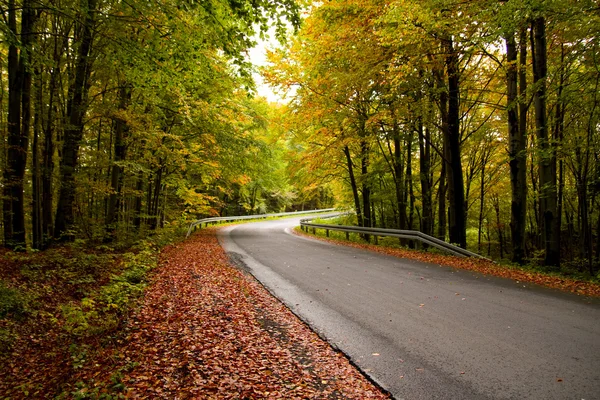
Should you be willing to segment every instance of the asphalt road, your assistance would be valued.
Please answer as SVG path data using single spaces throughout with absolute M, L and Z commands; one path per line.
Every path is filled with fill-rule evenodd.
M 298 218 L 233 226 L 221 230 L 221 242 L 232 258 L 242 267 L 247 269 L 273 293 L 323 337 L 350 357 L 353 362 L 397 399 L 600 399 L 600 302 L 527 284 L 379 254 L 300 237 L 289 232 L 298 222 Z

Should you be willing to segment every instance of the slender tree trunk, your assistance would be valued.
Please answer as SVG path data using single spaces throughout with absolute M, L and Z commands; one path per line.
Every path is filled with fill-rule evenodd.
M 448 189 L 449 211 L 449 237 L 451 243 L 456 243 L 461 247 L 466 248 L 466 230 L 464 192 L 464 184 L 462 172 L 462 164 L 460 146 L 460 132 L 459 93 L 459 75 L 458 56 L 451 38 L 447 38 L 443 40 L 446 53 L 446 66 L 448 78 L 448 100 L 447 131 L 449 151 L 446 155 L 448 158 Z
M 19 58 L 17 38 L 18 36 L 17 27 L 16 6 L 14 0 L 8 0 L 8 28 L 11 33 L 11 39 L 8 51 L 8 95 L 7 140 L 6 166 L 4 171 L 3 192 L 3 213 L 4 245 L 10 248 L 14 248 L 25 243 L 24 233 L 15 232 L 15 221 L 25 217 L 22 208 L 23 202 L 18 200 L 23 188 L 23 180 L 26 152 L 26 148 L 23 147 L 20 122 L 21 118 L 21 103 L 22 78 L 19 73 Z
M 491 219 L 487 218 L 486 229 L 486 236 L 488 245 L 487 248 L 487 256 L 490 257 L 491 255 L 491 237 L 490 220 Z
M 447 190 L 446 177 L 446 162 L 442 160 L 438 190 L 438 224 L 437 237 L 441 240 L 446 240 L 446 194 Z
M 126 144 L 127 134 L 129 129 L 125 120 L 121 118 L 116 118 L 115 123 L 114 158 L 111 174 L 111 193 L 109 197 L 107 213 L 105 224 L 107 233 L 113 235 L 116 229 L 115 224 L 118 220 L 118 212 L 122 196 L 123 177 L 124 171 L 122 163 L 126 158 Z M 131 97 L 131 88 L 125 83 L 120 90 L 120 99 L 119 110 L 124 111 L 127 109 L 129 101 Z
M 42 84 L 41 79 L 41 71 L 36 71 L 35 90 L 36 99 L 35 106 L 32 153 L 32 248 L 37 249 L 42 249 L 44 245 L 42 218 L 42 211 L 43 207 L 42 200 L 42 180 L 40 162 L 39 138 L 41 133 L 42 123 L 41 116 L 43 100 Z
M 431 165 L 430 145 L 428 144 L 431 138 L 429 129 L 424 130 L 421 116 L 418 120 L 419 157 L 419 173 L 422 197 L 422 207 L 423 207 L 421 228 L 423 233 L 431 236 L 433 232 L 433 212 L 431 186 L 431 181 L 429 180 Z
M 399 128 L 397 123 L 394 119 L 393 126 L 393 140 L 394 146 L 393 163 L 395 183 L 395 192 L 398 210 L 398 229 L 406 229 L 406 223 L 407 219 L 406 210 L 406 203 L 404 195 L 403 163 L 402 150 Z
M 441 130 L 443 145 L 442 157 L 438 191 L 438 230 L 437 235 L 440 240 L 446 240 L 447 211 L 446 206 L 446 197 L 448 189 L 449 161 L 448 120 L 448 96 L 442 74 L 443 72 L 436 69 L 434 72 L 436 76 L 436 87 L 439 92 L 439 105 L 441 124 Z
M 538 139 L 538 158 L 540 182 L 540 207 L 542 240 L 544 244 L 545 254 L 544 265 L 558 267 L 560 263 L 560 250 L 557 208 L 556 165 L 556 149 L 548 134 L 548 128 L 546 104 L 546 91 L 547 57 L 545 25 L 545 18 L 539 16 L 533 23 L 532 51 L 534 84 L 536 88 L 534 95 L 534 103 L 537 135 Z
M 9 93 L 8 113 L 7 162 L 4 172 L 3 205 L 4 239 L 6 246 L 12 249 L 25 249 L 26 243 L 24 200 L 24 181 L 27 158 L 31 115 L 31 86 L 32 82 L 31 65 L 31 47 L 33 39 L 32 30 L 36 17 L 30 0 L 24 0 L 22 5 L 21 22 L 21 31 L 17 30 L 17 10 L 14 0 L 8 0 L 8 28 L 9 32 L 8 67 Z
M 361 140 L 361 174 L 362 186 L 363 208 L 363 222 L 365 227 L 372 227 L 371 214 L 371 191 L 370 184 L 368 176 L 369 160 L 369 151 L 368 144 L 365 140 Z
M 534 239 L 534 245 L 538 248 L 542 247 L 540 225 L 540 211 L 539 200 L 540 192 L 539 194 L 538 176 L 535 172 L 535 150 L 537 143 L 535 136 L 530 136 L 531 142 L 532 142 L 530 148 L 531 155 L 529 161 L 529 176 L 531 183 L 531 191 L 534 195 L 532 196 L 533 204 L 532 211 L 532 217 L 529 218 L 530 220 L 532 235 Z
M 134 203 L 134 215 L 133 222 L 135 230 L 138 231 L 140 230 L 142 218 L 141 216 L 142 212 L 142 205 L 143 183 L 143 173 L 139 171 L 136 186 L 136 191 Z
M 507 100 L 509 143 L 509 161 L 511 188 L 511 236 L 513 253 L 512 254 L 512 261 L 520 264 L 524 264 L 525 254 L 525 228 L 527 203 L 526 198 L 527 189 L 526 176 L 527 161 L 525 132 L 520 129 L 519 118 L 519 105 L 524 101 L 518 97 L 518 84 L 517 46 L 513 33 L 506 35 L 507 60 L 508 64 L 507 71 Z
M 372 226 L 375 227 L 377 226 L 377 209 L 376 204 L 373 200 L 372 203 L 372 208 L 371 212 L 372 222 Z
M 344 153 L 346 157 L 348 170 L 354 202 L 356 215 L 357 215 L 357 221 L 359 226 L 364 226 L 363 221 L 361 208 L 359 195 L 355 177 L 353 164 L 350 153 L 349 147 L 345 145 L 344 149 Z
M 60 165 L 60 185 L 57 212 L 55 222 L 55 237 L 64 240 L 72 240 L 75 236 L 70 232 L 74 226 L 75 178 L 75 171 L 78 161 L 80 143 L 83 137 L 83 118 L 87 109 L 87 96 L 89 89 L 89 81 L 92 63 L 90 55 L 92 46 L 95 17 L 96 0 L 82 0 L 82 11 L 84 15 L 84 21 L 81 28 L 78 42 L 79 44 L 76 62 L 74 79 L 70 89 L 71 96 L 67 104 L 68 123 L 64 130 L 62 157 Z
M 576 182 L 578 198 L 579 218 L 581 222 L 580 229 L 582 240 L 580 250 L 580 255 L 581 259 L 586 261 L 588 271 L 593 277 L 595 274 L 593 261 L 592 214 L 590 209 L 593 208 L 594 200 L 596 194 L 594 190 L 590 199 L 588 188 L 590 184 L 590 149 L 592 146 L 592 137 L 596 131 L 594 124 L 597 105 L 597 95 L 600 77 L 597 77 L 595 86 L 593 106 L 592 106 L 588 120 L 584 145 L 578 145 L 576 148 L 576 156 L 578 163 L 578 172 L 576 175 Z
M 486 163 L 483 163 L 481 170 L 480 200 L 479 218 L 478 231 L 478 252 L 481 252 L 481 243 L 483 223 L 484 215 L 485 185 L 485 181 Z
M 413 134 L 412 130 L 408 138 L 407 142 L 407 146 L 406 177 L 406 185 L 408 192 L 409 207 L 408 224 L 408 229 L 413 230 L 414 217 L 415 205 L 415 198 L 413 185 L 412 172 L 412 154 Z
M 519 132 L 523 139 L 523 145 L 524 151 L 522 155 L 522 163 L 523 175 L 521 178 L 524 183 L 521 188 L 524 202 L 523 233 L 524 240 L 523 251 L 524 257 L 527 257 L 526 246 L 526 241 L 527 200 L 528 192 L 527 179 L 526 174 L 528 157 L 527 153 L 528 143 L 528 133 L 527 118 L 529 107 L 527 100 L 527 27 L 523 26 L 520 30 L 519 35 L 519 69 L 518 73 L 519 77 Z
M 155 179 L 153 185 L 154 191 L 151 195 L 149 218 L 150 218 L 149 225 L 150 230 L 154 230 L 158 227 L 159 221 L 159 209 L 160 197 L 162 186 L 162 178 L 164 171 L 164 167 L 161 166 L 155 175 Z M 162 165 L 163 160 L 160 160 L 160 164 Z
M 499 243 L 500 258 L 501 260 L 504 256 L 504 239 L 501 219 L 500 212 L 499 200 L 497 196 L 493 196 L 493 202 L 496 215 L 496 221 L 497 231 Z
M 559 84 L 556 103 L 554 123 L 553 136 L 554 142 L 557 144 L 562 143 L 563 139 L 564 123 L 564 116 L 566 104 L 563 95 L 565 84 L 565 72 L 564 68 L 565 60 L 565 51 L 564 44 L 561 43 L 561 51 Z M 560 234 L 561 236 L 563 201 L 564 183 L 564 164 L 562 156 L 558 162 L 557 204 L 555 230 L 558 236 L 556 240 L 559 244 L 561 241 Z
M 152 212 L 152 196 L 153 190 L 154 174 L 152 173 L 148 176 L 148 181 L 146 195 L 146 214 L 145 223 L 150 227 L 151 223 L 150 222 L 150 216 Z M 223 207 L 220 212 L 220 215 L 223 216 L 226 211 L 225 207 Z

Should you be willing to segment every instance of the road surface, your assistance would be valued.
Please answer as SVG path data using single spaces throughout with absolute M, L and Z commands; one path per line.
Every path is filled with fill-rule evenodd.
M 342 351 L 369 376 L 398 399 L 600 399 L 600 302 L 527 284 L 384 255 L 297 236 L 290 232 L 300 219 L 286 219 L 247 224 L 224 228 L 220 232 L 221 243 L 236 263 L 250 272 L 317 332 Z

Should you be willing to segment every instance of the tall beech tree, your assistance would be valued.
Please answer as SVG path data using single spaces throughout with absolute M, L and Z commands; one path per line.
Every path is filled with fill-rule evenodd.
M 546 31 L 546 19 L 542 16 L 536 16 L 532 23 L 531 36 L 532 58 L 534 94 L 535 121 L 538 147 L 538 158 L 540 193 L 540 216 L 542 240 L 545 251 L 544 265 L 560 266 L 560 235 L 559 218 L 557 214 L 556 149 L 556 144 L 549 135 L 546 100 L 547 92 L 547 54 Z
M 7 11 L 7 26 L 5 30 L 5 37 L 8 44 L 8 91 L 7 144 L 6 164 L 3 176 L 3 212 L 4 242 L 7 247 L 14 249 L 19 248 L 24 249 L 26 245 L 24 183 L 28 152 L 31 118 L 32 56 L 32 44 L 34 40 L 33 29 L 37 17 L 32 0 L 23 0 L 20 16 L 18 10 L 15 0 L 9 0 Z M 20 17 L 20 30 L 17 22 Z
M 73 78 L 69 85 L 69 95 L 67 103 L 66 122 L 63 134 L 62 158 L 60 164 L 60 175 L 57 211 L 54 226 L 56 238 L 73 238 L 72 229 L 75 221 L 74 208 L 76 186 L 75 181 L 75 172 L 78 162 L 80 147 L 84 132 L 84 117 L 87 111 L 90 86 L 89 81 L 93 65 L 92 50 L 95 26 L 97 22 L 96 15 L 98 13 L 96 0 L 83 0 L 81 4 L 79 17 L 81 22 L 75 29 L 75 53 Z
M 526 131 L 527 127 L 526 74 L 525 68 L 527 61 L 527 35 L 525 22 L 522 18 L 518 20 L 519 10 L 513 7 L 505 7 L 501 11 L 501 24 L 504 31 L 503 35 L 506 47 L 506 101 L 508 132 L 508 151 L 510 171 L 511 191 L 511 223 L 512 261 L 521 264 L 525 262 L 525 246 L 527 195 L 527 183 L 526 179 L 527 165 L 527 150 Z M 520 39 L 517 43 L 517 34 Z M 513 1 L 509 6 L 513 6 Z

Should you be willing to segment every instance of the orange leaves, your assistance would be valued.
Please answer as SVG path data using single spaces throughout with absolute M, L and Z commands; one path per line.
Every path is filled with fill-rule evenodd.
M 153 283 L 147 293 L 144 305 L 133 319 L 132 332 L 123 353 L 140 365 L 125 376 L 129 397 L 176 397 L 184 387 L 186 396 L 220 398 L 326 398 L 330 396 L 348 398 L 386 398 L 351 366 L 346 359 L 340 357 L 252 278 L 231 267 L 212 230 L 203 230 L 184 243 L 171 247 L 163 252 L 161 266 Z
M 159 265 L 153 272 L 152 280 L 146 290 L 141 305 L 108 337 L 92 336 L 88 342 L 74 344 L 63 334 L 59 325 L 48 320 L 37 329 L 30 331 L 11 358 L 0 360 L 8 368 L 0 368 L 0 394 L 10 397 L 40 398 L 58 396 L 57 390 L 96 398 L 105 395 L 133 398 L 203 398 L 294 399 L 317 398 L 378 399 L 387 398 L 352 366 L 348 360 L 331 348 L 250 276 L 230 266 L 212 229 L 201 231 L 185 242 L 163 248 Z

